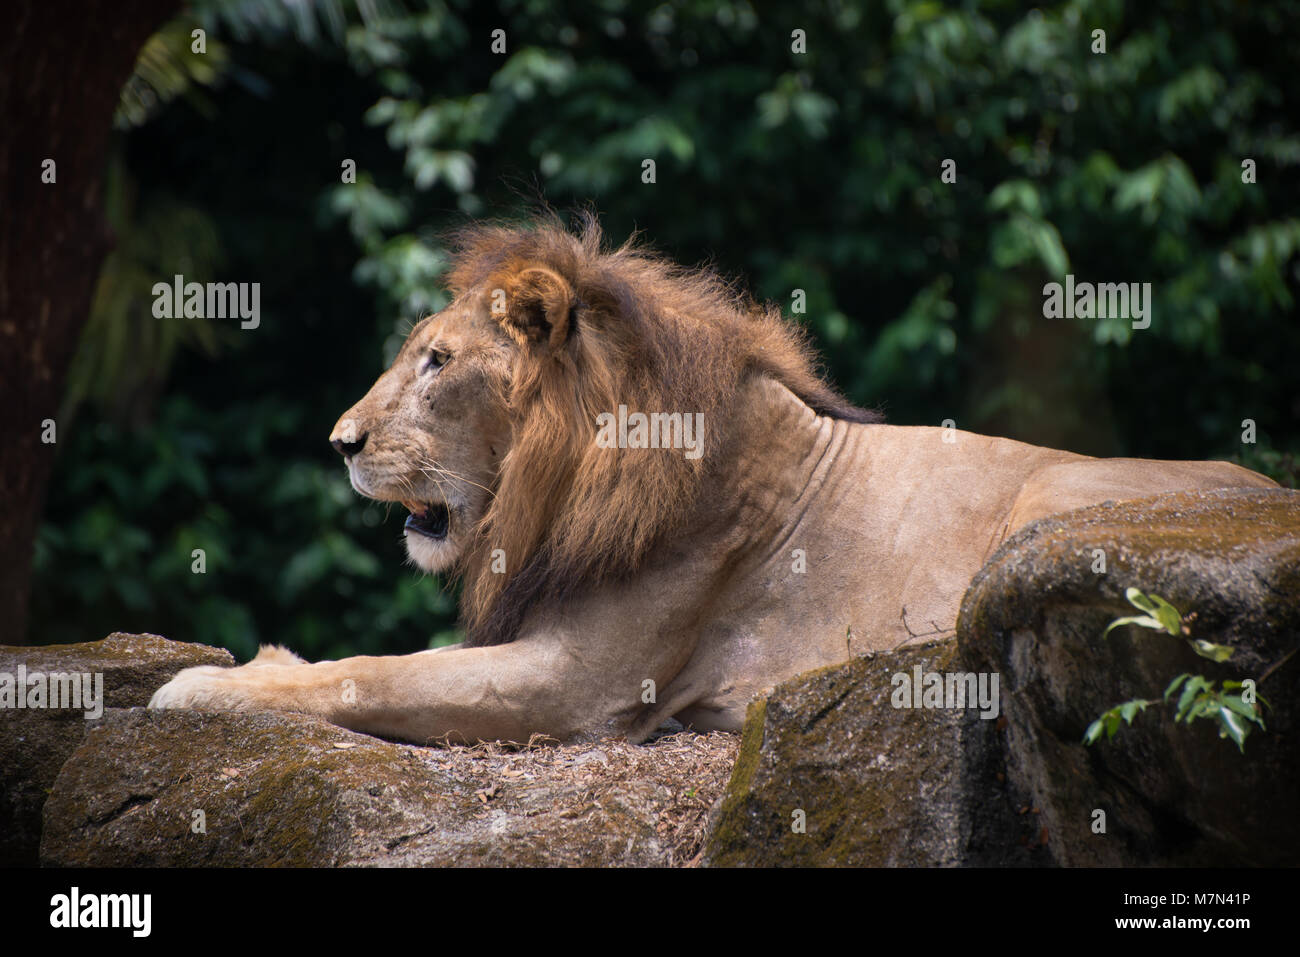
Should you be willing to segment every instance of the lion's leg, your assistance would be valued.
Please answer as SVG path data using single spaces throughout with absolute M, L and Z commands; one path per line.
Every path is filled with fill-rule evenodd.
M 1167 461 L 1131 459 L 1089 459 L 1052 465 L 1038 470 L 1027 480 L 1017 497 L 1006 522 L 1006 535 L 1010 535 L 1029 522 L 1039 518 L 1108 501 L 1124 501 L 1172 491 L 1237 487 L 1258 488 L 1277 487 L 1272 480 L 1231 463 Z
M 273 664 L 261 656 L 253 664 L 231 669 L 208 667 L 184 670 L 152 696 L 150 708 L 195 708 L 205 710 L 283 710 L 315 714 L 348 729 L 423 743 L 450 734 L 453 739 L 526 741 L 535 732 L 563 739 L 585 732 L 618 732 L 625 729 L 638 705 L 636 676 L 629 675 L 621 682 L 607 673 L 597 682 L 557 641 L 521 640 L 511 644 L 485 648 L 453 648 L 392 657 L 357 657 L 313 664 Z

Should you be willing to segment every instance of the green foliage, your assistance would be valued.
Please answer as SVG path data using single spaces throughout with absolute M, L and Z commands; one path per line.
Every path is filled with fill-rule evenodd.
M 163 107 L 178 97 L 186 97 L 191 106 L 207 115 L 213 112 L 212 103 L 199 88 L 216 85 L 228 67 L 228 50 L 217 40 L 205 43 L 206 51 L 203 55 L 192 55 L 192 32 L 197 23 L 185 16 L 169 22 L 148 40 L 138 55 L 135 70 L 122 89 L 113 125 L 119 129 L 142 126 Z
M 454 596 L 401 566 L 400 521 L 352 494 L 325 439 L 335 419 L 374 381 L 414 320 L 444 305 L 441 230 L 470 216 L 517 214 L 539 195 L 561 208 L 593 203 L 615 240 L 638 228 L 673 260 L 706 261 L 783 306 L 803 289 L 807 324 L 835 381 L 858 403 L 882 407 L 895 424 L 940 423 L 1086 452 L 1186 459 L 1234 456 L 1294 487 L 1300 435 L 1299 327 L 1292 321 L 1300 256 L 1300 136 L 1288 105 L 1300 100 L 1300 37 L 1276 4 L 972 3 L 949 7 L 924 0 L 813 0 L 795 10 L 734 0 L 674 4 L 347 0 L 200 0 L 149 42 L 122 100 L 117 156 L 106 193 L 119 246 L 105 266 L 66 402 L 76 425 L 63 427 L 35 574 L 34 640 L 84 640 L 124 626 L 220 643 L 246 654 L 255 641 L 283 641 L 309 656 L 418 649 L 455 631 Z M 201 280 L 262 282 L 262 327 L 151 319 L 149 286 L 177 271 Z M 1042 286 L 1070 272 L 1085 281 L 1152 282 L 1152 327 L 1136 332 L 1123 320 L 1044 320 Z M 188 52 L 194 23 L 208 30 L 207 58 Z M 1240 444 L 1242 419 L 1258 420 L 1259 447 Z M 189 573 L 193 547 L 208 549 L 208 575 Z M 1092 29 L 1107 30 L 1108 53 L 1091 53 Z M 341 183 L 342 160 L 356 160 L 357 183 Z M 657 160 L 657 183 L 640 181 L 645 158 Z M 1242 183 L 1242 159 L 1257 163 L 1257 183 Z M 807 53 L 791 51 L 793 29 L 806 31 Z M 956 162 L 956 182 L 940 181 L 943 160 Z M 490 50 L 496 28 L 505 29 L 506 53 Z
M 1188 724 L 1198 718 L 1213 718 L 1219 726 L 1220 737 L 1229 737 L 1244 754 L 1244 741 L 1249 732 L 1249 722 L 1258 725 L 1261 730 L 1265 729 L 1261 710 L 1255 702 L 1246 702 L 1243 697 L 1243 681 L 1223 681 L 1220 690 L 1215 690 L 1213 683 L 1198 675 L 1183 674 L 1174 679 L 1166 690 L 1164 696 L 1165 702 L 1182 686 L 1182 692 L 1176 705 L 1175 720 Z M 1259 701 L 1266 704 L 1262 696 Z
M 261 642 L 282 643 L 317 658 L 416 650 L 461 639 L 453 630 L 436 624 L 455 620 L 455 595 L 401 567 L 400 522 L 384 526 L 385 506 L 358 500 L 341 469 L 326 470 L 309 461 L 260 461 L 302 428 L 305 410 L 286 407 L 273 415 L 251 402 L 204 410 L 183 397 L 164 404 L 152 430 L 141 431 L 105 423 L 73 431 L 66 453 L 84 464 L 62 483 L 37 542 L 35 612 L 43 642 L 78 642 L 112 630 L 145 631 L 226 647 L 240 657 L 250 657 Z M 251 460 L 227 461 L 216 436 L 243 435 Z M 93 609 L 95 631 L 87 635 L 81 616 L 71 612 L 80 607 Z M 194 549 L 203 549 L 204 573 L 195 573 Z
M 1224 680 L 1216 691 L 1213 682 L 1203 676 L 1184 673 L 1173 679 L 1164 692 L 1162 702 L 1168 702 L 1173 694 L 1182 689 L 1175 707 L 1174 721 L 1189 724 L 1196 719 L 1213 719 L 1218 726 L 1220 738 L 1230 738 L 1242 752 L 1252 723 L 1265 730 L 1261 707 L 1268 702 L 1254 692 L 1253 681 L 1248 689 L 1243 681 Z M 1146 594 L 1132 587 L 1125 590 L 1127 600 L 1146 615 L 1116 618 L 1103 632 L 1103 638 L 1118 626 L 1133 625 L 1177 637 L 1187 635 L 1190 630 L 1175 607 L 1159 596 Z M 1105 733 L 1107 741 L 1112 740 L 1123 724 L 1131 725 L 1138 713 L 1159 702 L 1145 699 L 1133 699 L 1106 710 L 1085 731 L 1083 742 L 1091 746 Z M 1234 651 L 1231 647 L 1189 637 L 1188 644 L 1199 655 L 1217 663 L 1228 661 Z
M 153 286 L 180 273 L 201 281 L 211 279 L 223 260 L 215 222 L 201 209 L 163 192 L 151 192 L 143 199 L 119 151 L 110 156 L 106 179 L 106 205 L 109 222 L 122 239 L 108 255 L 97 283 L 89 317 L 70 369 L 58 420 L 66 427 L 84 401 L 91 400 L 118 419 L 140 420 L 146 417 L 179 352 L 187 349 L 213 356 L 236 340 L 209 320 L 161 321 L 152 316 Z
M 1178 635 L 1182 629 L 1182 619 L 1180 613 L 1171 605 L 1157 595 L 1146 596 L 1139 589 L 1131 587 L 1126 590 L 1126 598 L 1131 604 L 1148 614 L 1141 616 L 1122 617 L 1112 621 L 1103 634 L 1104 638 L 1116 627 L 1131 624 L 1155 630 L 1162 630 L 1172 635 Z
M 1104 730 L 1108 741 L 1114 738 L 1121 726 L 1120 722 L 1131 725 L 1137 714 L 1156 702 L 1144 699 L 1133 699 L 1108 709 L 1097 719 L 1089 725 L 1084 737 L 1085 743 L 1090 745 L 1096 742 Z
M 1105 638 L 1115 628 L 1130 624 L 1175 636 L 1186 635 L 1191 631 L 1176 608 L 1157 595 L 1146 595 L 1136 588 L 1132 587 L 1126 589 L 1126 599 L 1135 607 L 1147 613 L 1141 616 L 1121 617 L 1111 622 L 1103 634 Z M 1188 644 L 1200 656 L 1216 662 L 1225 662 L 1234 653 L 1231 647 L 1189 637 Z
M 1284 487 L 1295 489 L 1300 488 L 1300 455 L 1249 445 L 1241 454 L 1231 457 L 1233 462 L 1268 476 Z

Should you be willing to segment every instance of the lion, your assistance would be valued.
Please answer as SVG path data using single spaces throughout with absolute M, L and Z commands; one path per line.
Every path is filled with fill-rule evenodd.
M 808 340 L 775 306 L 762 306 L 708 269 L 683 269 L 632 240 L 611 250 L 590 214 L 572 232 L 551 214 L 519 226 L 477 224 L 458 233 L 448 277 L 451 304 L 414 326 L 393 364 L 335 426 L 330 437 L 360 495 L 406 506 L 405 545 L 410 561 L 424 572 L 456 574 L 463 583 L 464 643 L 414 654 L 307 663 L 283 648 L 265 648 L 243 668 L 188 668 L 155 693 L 149 707 L 308 712 L 352 730 L 403 740 L 526 741 L 536 733 L 563 740 L 616 734 L 640 743 L 673 717 L 691 729 L 738 731 L 750 700 L 796 674 L 954 630 L 960 600 L 974 574 L 1006 537 L 1035 519 L 1083 506 L 1183 489 L 1275 486 L 1271 480 L 1230 463 L 1101 459 L 953 429 L 895 426 L 846 400 L 820 376 Z

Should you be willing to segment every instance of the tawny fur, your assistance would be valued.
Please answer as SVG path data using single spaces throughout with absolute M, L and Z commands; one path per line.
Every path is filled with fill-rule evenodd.
M 496 492 L 474 543 L 458 565 L 466 583 L 463 611 L 472 646 L 512 641 L 527 609 L 544 593 L 553 602 L 635 572 L 655 544 L 678 529 L 694 506 L 709 456 L 694 460 L 649 449 L 603 450 L 593 440 L 596 417 L 623 404 L 632 410 L 701 413 L 714 443 L 736 415 L 740 386 L 755 374 L 777 379 L 818 413 L 855 422 L 879 421 L 878 414 L 854 407 L 818 376 L 815 356 L 802 329 L 784 318 L 774 305 L 760 306 L 708 269 L 686 269 L 629 242 L 613 250 L 603 248 L 599 223 L 588 215 L 576 235 L 550 217 L 523 226 L 478 225 L 456 233 L 448 286 L 458 298 L 475 289 L 502 289 L 509 304 L 547 299 L 547 308 L 569 322 L 562 346 L 522 334 L 509 399 L 514 429 L 512 450 L 503 463 Z M 509 575 L 493 574 L 489 554 L 496 548 L 511 557 L 517 571 Z M 536 289 L 538 266 L 555 282 Z M 534 276 L 524 291 L 517 278 Z
M 476 227 L 461 234 L 450 278 L 455 301 L 414 328 L 393 363 L 340 419 L 331 434 L 359 494 L 447 518 L 445 528 L 415 523 L 404 544 L 413 563 L 429 573 L 458 569 L 466 581 L 467 644 L 400 657 L 358 657 L 305 665 L 282 649 L 265 649 L 249 667 L 186 669 L 156 692 L 150 707 L 300 711 L 361 731 L 419 742 L 450 735 L 467 741 L 621 734 L 641 741 L 670 716 L 697 730 L 739 730 L 753 697 L 802 672 L 953 631 L 962 597 L 976 572 L 1005 538 L 1035 519 L 1088 505 L 1190 489 L 1275 487 L 1270 480 L 1229 463 L 1099 459 L 951 429 L 887 426 L 843 400 L 821 380 L 800 330 L 706 271 L 680 268 L 632 245 L 605 252 L 594 220 L 570 235 L 551 218 L 520 227 Z M 624 405 L 633 411 L 704 414 L 704 455 L 694 460 L 677 449 L 610 449 L 596 442 L 598 416 Z

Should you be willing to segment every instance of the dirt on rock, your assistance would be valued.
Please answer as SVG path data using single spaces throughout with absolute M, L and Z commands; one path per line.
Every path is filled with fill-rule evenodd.
M 639 747 L 617 739 L 564 747 L 537 740 L 527 746 L 412 746 L 352 733 L 313 717 L 282 713 L 151 712 L 134 709 L 109 712 L 65 764 L 46 806 L 41 862 L 53 866 L 561 866 L 690 866 L 697 861 L 710 808 L 723 789 L 736 749 L 735 735 L 678 733 Z

